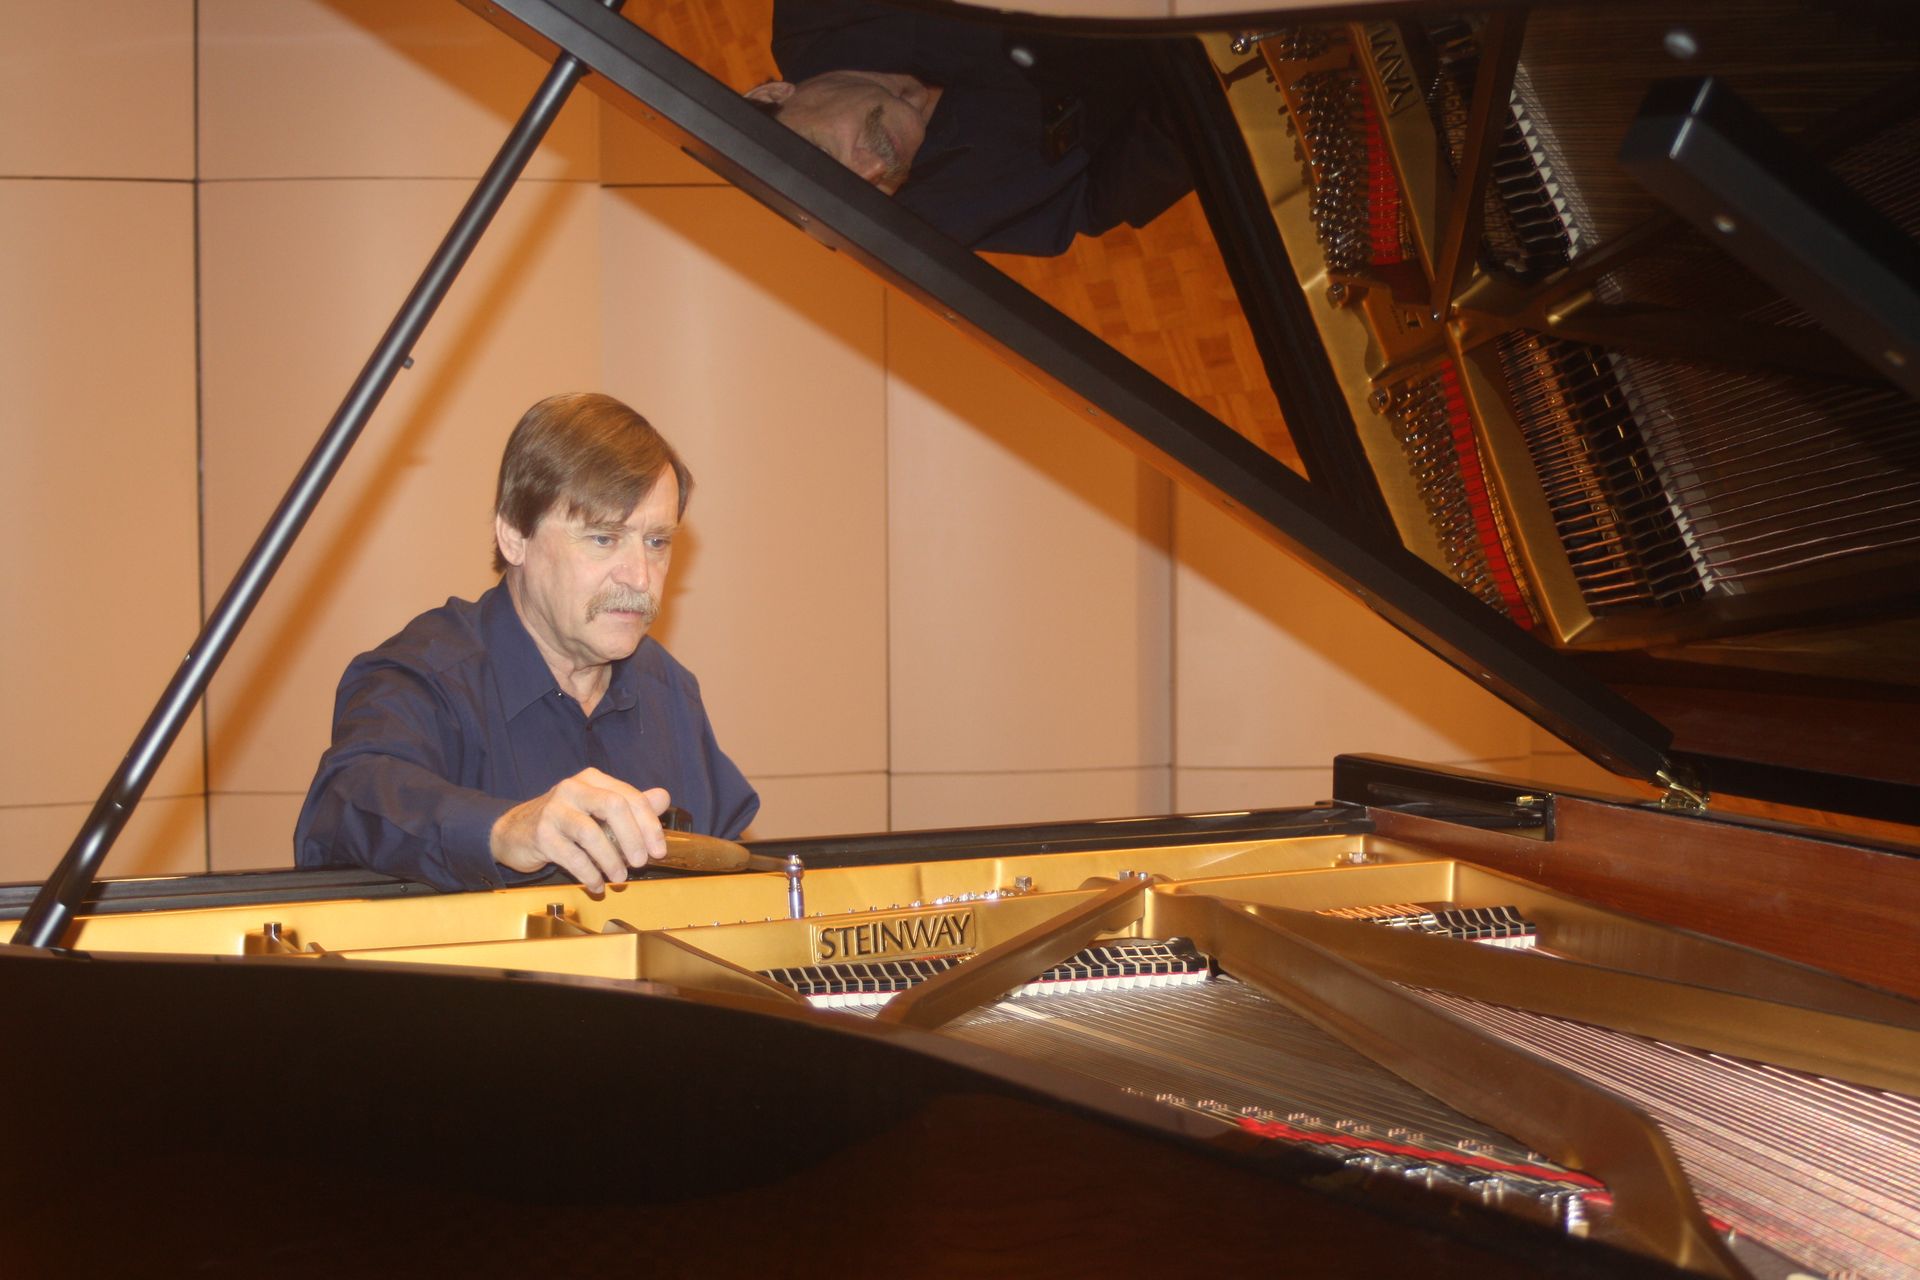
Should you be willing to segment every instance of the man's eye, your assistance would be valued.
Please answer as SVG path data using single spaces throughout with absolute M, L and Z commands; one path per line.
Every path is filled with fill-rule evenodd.
M 610 548 L 614 546 L 617 540 L 614 535 L 602 533 L 589 534 L 590 541 L 594 546 L 602 548 Z
M 647 545 L 650 550 L 657 551 L 666 551 L 673 545 L 671 536 L 657 535 L 647 538 Z

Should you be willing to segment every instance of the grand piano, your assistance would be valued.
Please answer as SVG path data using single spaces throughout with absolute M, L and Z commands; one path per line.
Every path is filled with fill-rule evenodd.
M 1920 862 L 1895 825 L 1920 813 L 1916 551 L 1916 51 L 1912 21 L 1888 5 L 1691 6 L 1687 17 L 1569 5 L 1434 16 L 1375 8 L 1095 24 L 1115 38 L 1149 37 L 1208 215 L 1311 480 L 1305 480 L 754 110 L 628 19 L 589 0 L 475 0 L 475 12 L 556 63 L 502 157 L 525 148 L 581 79 L 768 204 L 936 309 L 1560 736 L 1661 798 L 1630 802 L 1366 756 L 1338 760 L 1331 801 L 1308 809 L 755 843 L 747 852 L 675 836 L 693 871 L 657 870 L 595 898 L 565 883 L 449 896 L 359 873 L 272 873 L 98 882 L 91 875 L 157 753 L 146 730 L 52 882 L 0 895 L 19 932 L 0 954 L 8 1033 L 4 1265 L 9 1275 L 516 1271 L 1067 1273 L 1271 1269 L 1304 1274 L 1910 1275 L 1920 1263 Z M 514 170 L 492 171 L 309 464 L 333 467 Z M 292 495 L 194 651 L 213 665 L 299 520 Z M 148 725 L 162 737 L 205 684 L 190 658 Z M 1755 803 L 1791 806 L 1817 827 L 1753 816 Z

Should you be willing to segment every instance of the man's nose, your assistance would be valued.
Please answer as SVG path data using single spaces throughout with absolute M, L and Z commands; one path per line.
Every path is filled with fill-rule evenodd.
M 626 586 L 644 589 L 649 589 L 652 565 L 650 553 L 645 539 L 634 539 L 632 545 L 620 559 L 615 574 L 616 580 Z
M 877 186 L 886 175 L 888 167 L 886 162 L 880 155 L 864 149 L 857 150 L 850 166 L 860 178 L 870 184 Z

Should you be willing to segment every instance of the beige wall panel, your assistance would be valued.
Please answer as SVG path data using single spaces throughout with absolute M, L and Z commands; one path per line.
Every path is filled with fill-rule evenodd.
M 0 805 L 89 802 L 97 796 L 194 640 L 199 619 L 191 190 L 175 183 L 0 182 L 0 380 L 9 402 L 0 427 L 7 462 L 0 469 L 0 529 L 13 550 L 0 584 L 0 698 L 6 709 L 6 731 L 0 734 Z M 196 714 L 152 781 L 155 795 L 200 791 L 201 732 Z
M 1177 812 L 1189 814 L 1309 806 L 1332 797 L 1332 762 L 1330 758 L 1322 766 L 1276 769 L 1243 768 L 1175 768 L 1174 773 L 1174 807 Z
M 1333 798 L 1333 761 L 1330 756 L 1323 766 L 1274 769 L 1247 768 L 1239 769 L 1180 768 L 1175 770 L 1175 798 L 1177 810 L 1183 813 L 1202 813 L 1253 809 L 1307 806 Z M 1532 760 L 1528 756 L 1505 759 L 1472 761 L 1423 761 L 1438 767 L 1517 778 L 1529 778 Z
M 201 173 L 211 179 L 303 176 L 474 177 L 484 170 L 545 74 L 547 64 L 461 5 L 433 0 L 200 0 Z M 566 107 L 526 172 L 530 177 L 588 179 L 598 176 L 597 105 L 582 91 Z
M 1425 762 L 1442 768 L 1520 780 L 1527 779 L 1534 757 L 1528 755 L 1521 756 L 1457 761 L 1431 761 Z
M 882 287 L 841 255 L 832 254 L 731 188 L 621 189 L 605 195 L 604 339 L 607 389 L 636 405 L 676 444 L 697 477 L 687 536 L 678 545 L 660 636 L 698 674 L 720 741 L 750 776 L 868 772 L 886 769 L 886 507 Z
M 1332 760 L 1325 767 L 1278 769 L 1175 769 L 1175 808 L 1182 814 L 1309 805 L 1332 797 Z M 1425 761 L 1437 766 L 1516 779 L 1548 788 L 1570 788 L 1641 798 L 1649 795 L 1579 756 L 1564 752 L 1519 758 L 1463 762 Z
M 1519 775 L 1546 788 L 1568 788 L 1639 799 L 1655 798 L 1659 791 L 1650 784 L 1638 783 L 1608 770 L 1577 753 L 1565 751 L 1536 751 Z
M 91 0 L 83 4 L 47 3 L 43 0 L 0 0 L 0 122 L 0 175 L 166 178 L 193 178 L 194 3 L 190 0 Z
M 205 800 L 200 796 L 149 795 L 130 817 L 103 865 L 102 876 L 115 878 L 196 873 L 206 871 Z M 0 883 L 43 881 L 54 869 L 91 811 L 91 803 L 0 808 Z M 4 936 L 10 937 L 13 926 L 6 924 Z
M 915 304 L 895 299 L 889 310 L 890 581 L 894 768 L 911 773 L 1160 766 L 1169 759 L 1167 484 L 1114 441 Z
M 402 372 L 283 568 L 212 690 L 211 768 L 216 791 L 303 792 L 328 737 L 334 688 L 347 661 L 450 595 L 473 597 L 492 583 L 490 510 L 500 448 L 519 414 L 542 395 L 598 385 L 597 187 L 534 182 L 517 189 L 415 351 L 416 368 Z M 461 181 L 219 183 L 203 197 L 206 490 L 206 538 L 210 595 L 224 588 L 467 192 Z
M 211 869 L 220 872 L 292 866 L 293 860 L 292 832 L 305 794 L 299 793 L 237 794 L 215 793 L 210 799 L 210 825 L 208 836 Z
M 1531 729 L 1532 760 L 1524 776 L 1539 780 L 1543 785 L 1558 786 L 1643 797 L 1658 794 L 1652 786 L 1623 777 L 1593 762 L 1541 726 L 1533 725 Z
M 1573 748 L 1542 726 L 1534 724 L 1530 726 L 1531 748 L 1535 754 L 1561 754 L 1573 752 Z
M 601 180 L 608 184 L 643 185 L 687 185 L 728 186 L 725 180 L 662 137 L 626 111 L 595 95 L 599 115 Z
M 835 835 L 886 831 L 888 827 L 889 781 L 885 772 L 795 777 L 752 778 L 763 800 L 760 814 L 745 834 L 746 840 Z
M 1345 595 L 1210 505 L 1184 492 L 1176 498 L 1177 596 L 1176 670 L 1178 763 L 1186 768 L 1326 766 L 1340 752 L 1364 752 L 1429 760 L 1514 759 L 1530 755 L 1532 724 Z
M 1164 814 L 1172 810 L 1169 770 L 1164 768 L 894 775 L 892 790 L 892 829 L 898 831 L 983 825 L 1106 818 Z

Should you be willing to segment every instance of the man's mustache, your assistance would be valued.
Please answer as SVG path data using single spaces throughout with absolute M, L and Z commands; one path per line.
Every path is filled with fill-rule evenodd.
M 645 622 L 650 625 L 658 615 L 658 603 L 652 592 L 642 589 L 613 586 L 604 589 L 589 602 L 587 618 L 589 622 L 605 612 L 632 612 L 640 614 Z

